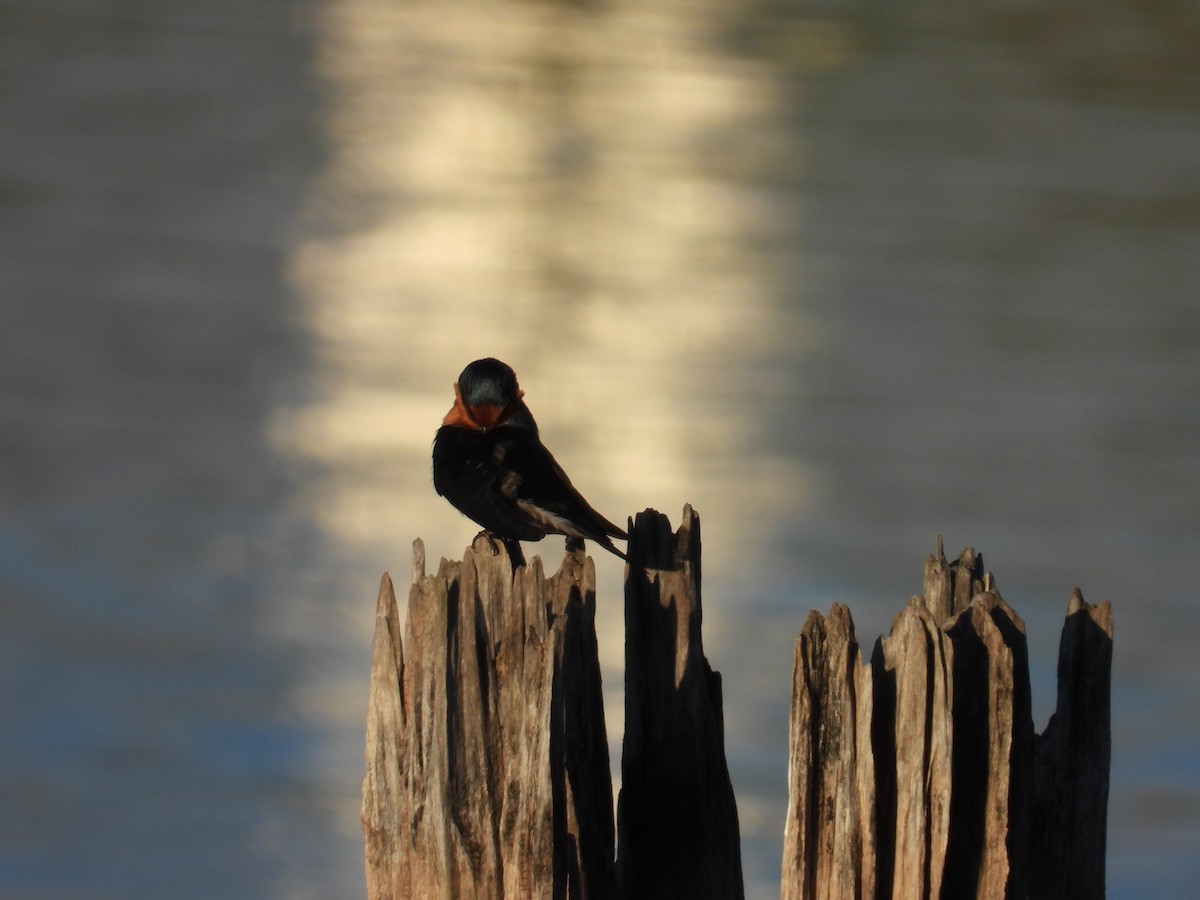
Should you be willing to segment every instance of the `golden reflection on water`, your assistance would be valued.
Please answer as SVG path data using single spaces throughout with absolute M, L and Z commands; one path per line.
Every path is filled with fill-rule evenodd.
M 385 563 L 403 584 L 411 538 L 424 537 L 432 566 L 439 555 L 456 558 L 477 529 L 433 493 L 428 470 L 431 438 L 453 398 L 451 385 L 466 362 L 484 355 L 499 356 L 515 368 L 547 443 L 594 506 L 618 522 L 651 505 L 677 521 L 682 504 L 691 501 L 704 518 L 706 576 L 755 563 L 761 539 L 805 492 L 805 474 L 794 460 L 771 456 L 756 438 L 770 425 L 770 359 L 800 354 L 814 336 L 782 299 L 804 294 L 792 281 L 805 273 L 805 260 L 793 252 L 787 273 L 770 262 L 804 213 L 795 196 L 753 181 L 766 156 L 802 168 L 805 148 L 779 127 L 780 85 L 761 64 L 722 52 L 720 7 L 581 6 L 485 3 L 457 6 L 337 0 L 322 11 L 318 69 L 327 87 L 324 118 L 330 161 L 310 197 L 310 231 L 291 259 L 291 275 L 319 353 L 313 403 L 278 416 L 274 439 L 289 455 L 316 462 L 327 475 L 312 487 L 312 514 L 335 539 Z M 599 622 L 615 765 L 621 740 L 623 633 L 619 563 L 599 559 Z M 744 829 L 775 835 L 780 824 L 742 798 Z M 728 615 L 714 596 L 706 609 L 710 655 Z M 561 543 L 550 540 L 528 548 L 556 566 Z
M 1168 459 L 1190 460 L 1184 415 L 1195 355 L 1185 351 L 1195 255 L 1179 214 L 1193 195 L 1192 79 L 1180 65 L 1189 33 L 1150 15 L 1125 45 L 1050 13 L 953 10 L 945 5 L 877 12 L 841 11 L 842 23 L 737 4 L 394 4 L 375 0 L 329 0 L 318 9 L 316 62 L 328 163 L 312 187 L 288 271 L 317 354 L 309 402 L 279 412 L 271 428 L 276 447 L 315 469 L 304 513 L 364 575 L 361 646 L 369 644 L 373 580 L 383 567 L 405 582 L 410 540 L 424 537 L 430 559 L 458 556 L 477 529 L 432 492 L 429 449 L 459 371 L 474 357 L 496 355 L 515 367 L 547 443 L 594 506 L 616 522 L 650 505 L 676 519 L 687 501 L 704 517 L 707 654 L 727 678 L 726 728 L 743 834 L 748 896 L 777 894 L 786 748 L 788 642 L 808 606 L 845 599 L 848 583 L 883 585 L 866 638 L 885 628 L 895 582 L 936 533 L 950 528 L 1018 560 L 1050 586 L 1080 576 L 1120 587 L 1129 534 L 1155 534 L 1164 508 L 1188 526 L 1189 501 L 1155 451 L 1148 468 L 1124 435 L 1168 436 Z M 598 618 L 610 741 L 619 746 L 623 644 L 619 562 L 598 558 Z M 556 566 L 561 542 L 527 546 Z M 796 598 L 788 579 L 806 569 L 807 595 Z
M 708 562 L 746 558 L 754 539 L 804 490 L 804 474 L 790 461 L 767 458 L 753 446 L 761 414 L 760 362 L 812 339 L 793 313 L 780 314 L 781 275 L 755 243 L 793 229 L 801 208 L 738 174 L 756 167 L 755 154 L 791 153 L 802 167 L 802 146 L 764 126 L 778 100 L 778 85 L 761 65 L 719 53 L 716 8 L 701 16 L 693 5 L 661 8 L 493 4 L 454 7 L 341 0 L 323 10 L 318 68 L 328 87 L 325 118 L 331 162 L 310 198 L 314 235 L 295 252 L 291 268 L 310 330 L 319 338 L 318 404 L 280 417 L 275 436 L 290 453 L 325 463 L 330 475 L 313 500 L 326 529 L 355 543 L 384 540 L 398 552 L 412 535 L 426 538 L 432 555 L 456 555 L 474 531 L 429 488 L 429 446 L 460 369 L 473 358 L 494 354 L 514 366 L 550 446 L 594 504 L 617 521 L 649 505 L 676 517 L 685 500 L 705 514 Z

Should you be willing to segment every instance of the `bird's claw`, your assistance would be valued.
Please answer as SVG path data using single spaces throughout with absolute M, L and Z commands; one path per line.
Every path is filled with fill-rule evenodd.
M 479 532 L 472 541 L 472 544 L 482 538 L 486 540 L 494 556 L 499 555 L 499 547 L 497 543 L 496 536 L 489 531 L 485 529 Z
M 477 534 L 472 543 L 482 538 L 486 540 L 493 556 L 499 555 L 502 544 L 514 567 L 523 565 L 525 560 L 519 540 L 500 537 L 485 528 Z

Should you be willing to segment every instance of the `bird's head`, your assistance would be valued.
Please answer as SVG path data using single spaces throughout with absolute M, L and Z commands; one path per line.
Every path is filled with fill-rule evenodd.
M 515 373 L 508 365 L 494 358 L 485 358 L 470 363 L 461 373 L 455 385 L 455 404 L 443 420 L 443 424 L 471 428 L 484 431 L 506 423 L 536 428 L 522 400 L 523 394 L 518 385 Z

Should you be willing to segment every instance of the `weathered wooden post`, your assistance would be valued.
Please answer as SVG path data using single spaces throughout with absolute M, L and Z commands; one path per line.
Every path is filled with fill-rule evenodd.
M 569 553 L 555 576 L 544 577 L 539 559 L 516 569 L 506 550 L 478 538 L 460 563 L 443 561 L 438 574 L 426 576 L 423 544 L 414 544 L 414 574 L 404 641 L 390 579 L 385 574 L 379 596 L 368 713 L 367 763 L 362 812 L 369 898 L 603 898 L 615 895 L 612 793 L 594 624 L 594 566 L 581 552 Z
M 629 545 L 630 566 L 626 578 L 626 725 L 622 761 L 622 784 L 618 805 L 618 877 L 623 897 L 662 900 L 705 898 L 740 898 L 744 895 L 737 810 L 725 757 L 721 676 L 711 669 L 703 653 L 701 631 L 700 560 L 700 521 L 690 506 L 685 506 L 679 531 L 672 533 L 667 518 L 651 509 L 639 514 L 631 527 Z
M 724 755 L 720 679 L 704 658 L 700 633 L 699 518 L 686 506 L 683 525 L 672 535 L 666 517 L 647 509 L 632 526 L 627 573 L 627 715 L 620 822 L 620 890 L 616 878 L 612 792 L 594 623 L 594 565 L 581 551 L 569 552 L 557 574 L 544 578 L 540 560 L 515 566 L 507 551 L 478 538 L 460 563 L 443 561 L 437 575 L 426 576 L 423 544 L 414 544 L 414 575 L 403 641 L 391 580 L 385 575 L 379 596 L 368 713 L 367 764 L 362 806 L 369 897 L 386 898 L 740 898 L 743 894 L 736 810 Z
M 1059 651 L 1057 708 L 1044 732 L 1034 740 L 1034 801 L 1030 857 L 1030 896 L 1036 900 L 1069 897 L 1104 897 L 1105 886 L 1106 829 L 1111 743 L 1109 694 L 1110 690 L 1113 625 L 1111 606 L 1107 601 L 1096 608 L 1086 603 L 1077 589 L 1070 599 Z
M 1092 608 L 1075 592 L 1060 647 L 1058 711 L 1041 737 L 1033 733 L 1024 624 L 993 588 L 976 553 L 968 549 L 953 563 L 946 562 L 939 540 L 938 553 L 926 560 L 925 597 L 914 597 L 863 665 L 849 612 L 836 604 L 827 618 L 812 612 L 796 640 L 791 721 L 788 815 L 785 830 L 782 893 L 784 898 L 1042 897 L 1103 898 L 1109 758 L 1109 719 L 1112 624 L 1110 604 Z
M 626 732 L 615 830 L 595 628 L 595 568 L 582 551 L 567 552 L 559 572 L 547 578 L 537 557 L 528 565 L 478 538 L 459 563 L 443 561 L 436 575 L 426 576 L 423 544 L 417 541 L 404 639 L 390 579 L 385 574 L 379 595 L 369 703 L 363 806 L 368 893 L 371 898 L 741 898 L 743 890 L 736 805 L 725 761 L 721 680 L 704 658 L 701 634 L 699 517 L 687 506 L 678 532 L 653 509 L 640 514 L 631 527 L 626 582 Z M 1033 733 L 1024 623 L 999 595 L 973 550 L 948 563 L 939 545 L 926 562 L 924 596 L 912 598 L 864 665 L 848 609 L 835 605 L 827 617 L 811 612 L 796 640 L 792 687 L 788 814 L 785 825 L 782 894 L 785 898 L 1101 898 L 1104 893 L 1112 620 L 1109 603 L 1094 608 L 1074 593 L 1060 647 L 1058 708 L 1042 736 Z

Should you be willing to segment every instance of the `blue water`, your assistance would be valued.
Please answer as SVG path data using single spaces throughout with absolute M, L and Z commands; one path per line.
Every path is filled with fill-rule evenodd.
M 1200 877 L 1200 725 L 1191 567 L 1200 541 L 1200 73 L 1195 16 L 1120 2 L 1091 17 L 1003 2 L 978 12 L 934 1 L 894 10 L 846 4 L 802 10 L 746 4 L 586 6 L 481 3 L 461 9 L 366 0 L 7 3 L 0 32 L 0 721 L 0 895 L 40 897 L 358 897 L 363 889 L 358 811 L 369 648 L 379 574 L 408 578 L 411 539 L 424 537 L 431 557 L 457 556 L 476 530 L 431 492 L 428 447 L 463 364 L 488 353 L 514 365 L 547 441 L 592 502 L 612 518 L 693 503 L 704 520 L 705 650 L 724 677 L 728 749 L 741 817 L 748 896 L 776 897 L 784 806 L 791 643 L 808 610 L 848 602 L 867 647 L 920 585 L 922 561 L 940 532 L 950 553 L 973 544 L 1029 627 L 1037 729 L 1052 711 L 1057 638 L 1070 589 L 1114 602 L 1116 627 L 1108 885 L 1111 897 L 1186 896 Z M 615 762 L 621 739 L 620 567 L 600 558 L 598 625 Z M 555 563 L 559 544 L 527 547 Z

